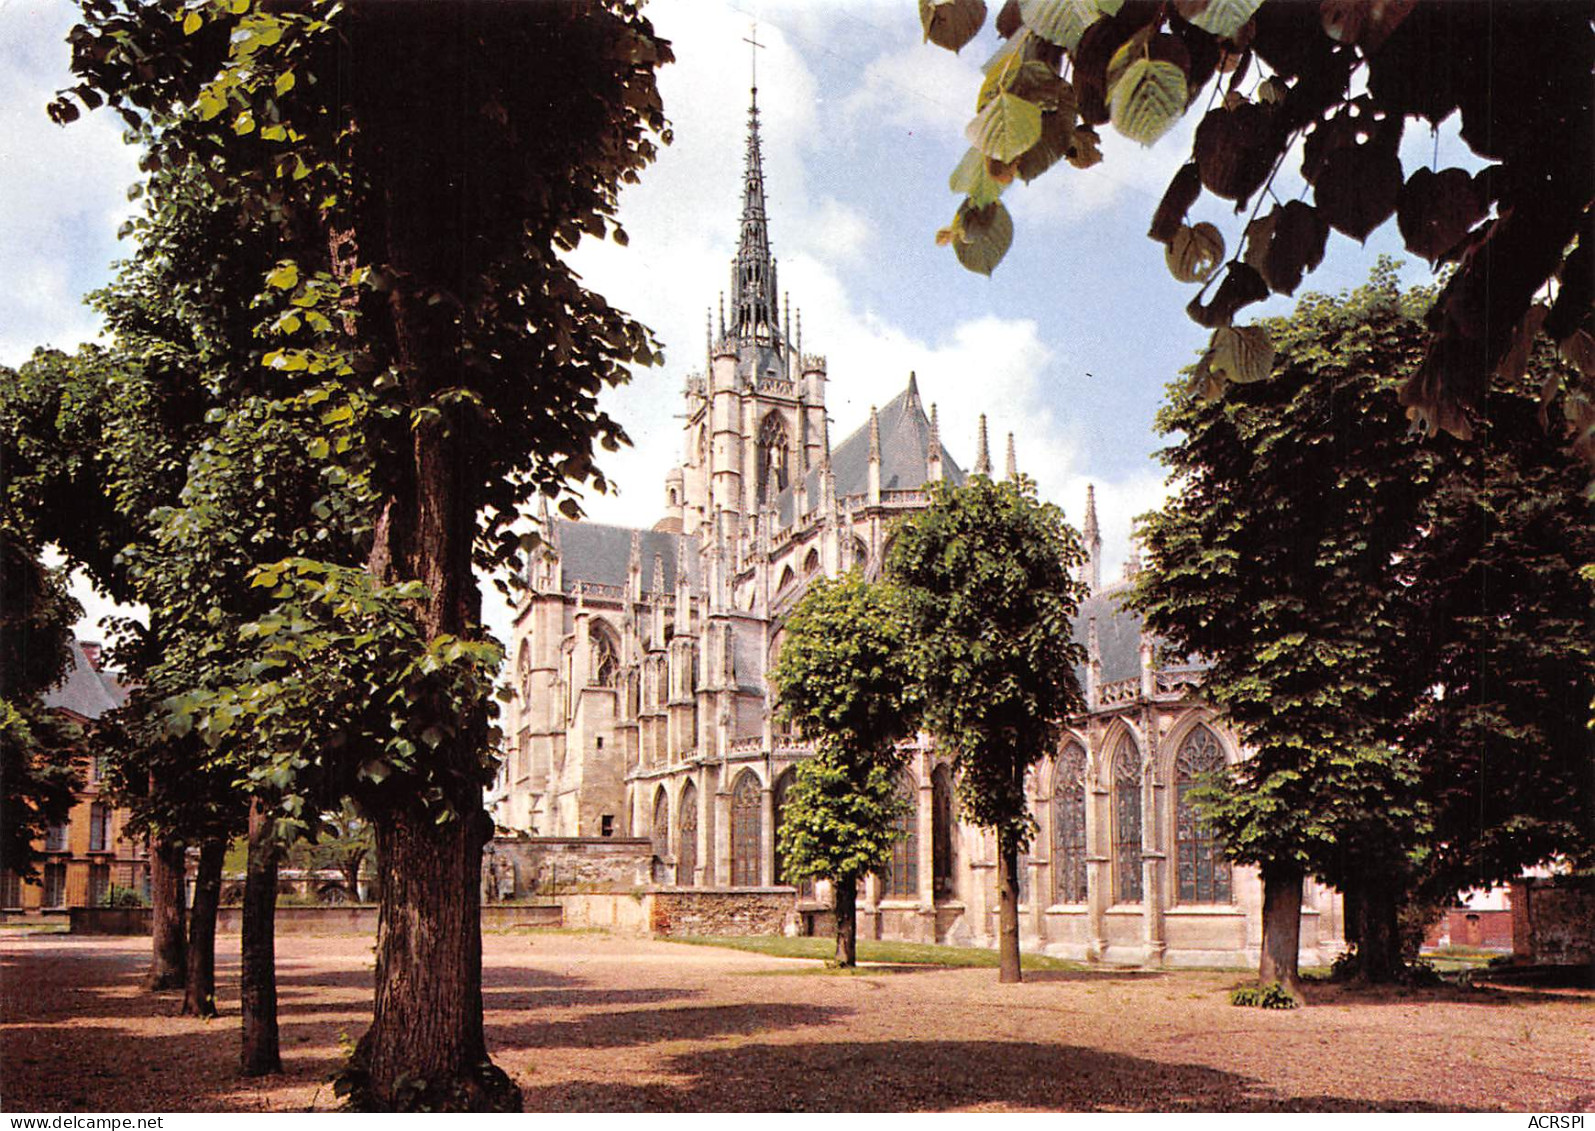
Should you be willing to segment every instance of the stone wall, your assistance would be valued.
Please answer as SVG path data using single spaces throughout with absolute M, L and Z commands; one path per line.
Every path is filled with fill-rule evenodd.
M 70 934 L 107 935 L 149 935 L 152 930 L 152 909 L 145 907 L 72 907 L 69 911 Z
M 1514 956 L 1517 961 L 1547 965 L 1595 965 L 1595 878 L 1562 876 L 1516 881 L 1511 884 Z
M 521 898 L 581 892 L 628 892 L 650 885 L 653 856 L 652 841 L 640 838 L 598 837 L 592 838 L 496 837 L 484 854 L 484 885 L 487 903 L 497 898 Z
M 792 888 L 748 889 L 667 888 L 654 890 L 650 895 L 649 925 L 653 934 L 661 936 L 748 936 L 797 934 L 798 928 L 796 895 Z

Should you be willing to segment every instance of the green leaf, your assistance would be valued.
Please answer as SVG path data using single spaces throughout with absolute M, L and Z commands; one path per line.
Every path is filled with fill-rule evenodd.
M 1000 200 L 982 208 L 972 208 L 967 201 L 960 209 L 962 236 L 953 240 L 954 251 L 959 261 L 966 269 L 989 276 L 1002 259 L 1011 245 L 1013 237 L 1012 218 Z
M 267 275 L 266 280 L 269 287 L 287 290 L 296 287 L 298 280 L 298 268 L 296 264 L 290 261 L 281 263 Z
M 985 155 L 1003 163 L 1011 163 L 1042 138 L 1042 113 L 1039 105 L 1007 92 L 995 96 L 967 126 L 966 135 L 975 148 Z
M 1026 27 L 1039 36 L 1062 47 L 1073 55 L 1085 30 L 1103 14 L 1095 0 L 1019 0 L 1019 13 Z
M 1166 261 L 1172 275 L 1179 281 L 1189 283 L 1204 281 L 1224 258 L 1225 244 L 1221 233 L 1212 223 L 1202 222 L 1193 227 L 1181 225 L 1166 248 Z
M 1225 326 L 1214 332 L 1206 359 L 1207 364 L 1213 375 L 1223 380 L 1238 384 L 1247 384 L 1266 379 L 1272 370 L 1275 351 L 1269 333 L 1260 326 L 1233 327 Z
M 204 21 L 202 15 L 196 11 L 190 11 L 185 16 L 183 22 L 183 31 L 185 35 L 192 35 L 203 27 Z
M 285 95 L 294 88 L 296 80 L 295 74 L 291 71 L 287 71 L 278 76 L 274 85 L 275 93 L 279 96 Z
M 1220 38 L 1233 38 L 1253 16 L 1264 0 L 1207 0 L 1198 11 L 1191 11 L 1198 6 L 1187 1 L 1180 4 L 1180 11 L 1190 23 Z
M 978 207 L 983 207 L 998 199 L 1002 194 L 1006 186 L 990 175 L 985 158 L 975 148 L 970 148 L 948 179 L 951 190 L 966 195 Z
M 925 40 L 957 53 L 970 42 L 979 31 L 986 17 L 986 6 L 983 0 L 919 0 L 919 11 Z
M 1165 134 L 1183 115 L 1187 97 L 1187 75 L 1175 64 L 1164 60 L 1142 59 L 1131 64 L 1110 91 L 1110 115 L 1114 125 L 1125 136 L 1149 146 Z

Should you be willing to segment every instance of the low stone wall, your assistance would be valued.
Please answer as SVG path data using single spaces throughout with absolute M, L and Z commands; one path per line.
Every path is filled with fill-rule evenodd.
M 149 935 L 152 930 L 152 909 L 145 907 L 75 907 L 68 910 L 70 934 L 83 935 Z
M 652 894 L 643 892 L 629 893 L 574 893 L 546 897 L 561 913 L 561 926 L 572 929 L 598 929 L 639 936 L 649 933 Z
M 355 934 L 375 934 L 378 920 L 378 907 L 373 904 L 358 905 L 279 907 L 276 912 L 275 929 L 278 933 L 320 935 Z M 553 928 L 563 926 L 563 915 L 560 906 L 548 903 L 529 905 L 501 904 L 482 907 L 482 929 L 490 932 L 532 927 Z M 218 910 L 217 933 L 240 933 L 242 926 L 242 908 L 231 907 Z
M 1595 878 L 1560 876 L 1514 881 L 1511 886 L 1513 925 L 1513 957 L 1520 962 L 1548 965 L 1595 965 Z
M 729 889 L 703 888 L 658 888 L 649 894 L 649 927 L 653 934 L 663 936 L 748 936 L 796 934 L 799 930 L 796 894 L 793 888 L 759 888 Z
M 488 901 L 505 896 L 520 898 L 533 895 L 554 895 L 575 892 L 630 892 L 652 883 L 653 846 L 650 840 L 637 838 L 604 838 L 496 837 L 483 856 L 484 887 Z

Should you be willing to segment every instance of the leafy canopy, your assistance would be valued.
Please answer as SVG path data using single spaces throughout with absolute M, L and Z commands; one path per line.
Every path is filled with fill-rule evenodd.
M 913 731 L 908 633 L 898 592 L 886 582 L 870 583 L 856 572 L 834 581 L 820 579 L 809 588 L 786 622 L 781 650 L 771 678 L 782 715 L 819 748 L 815 757 L 799 763 L 778 832 L 788 881 L 818 876 L 849 883 L 889 860 L 901 807 L 896 785 L 904 759 L 895 744 Z
M 900 523 L 887 558 L 887 574 L 903 591 L 914 674 L 926 726 L 956 761 L 961 808 L 974 823 L 1016 835 L 1021 846 L 1031 835 L 1022 783 L 1025 769 L 1056 747 L 1064 720 L 1085 708 L 1074 668 L 1084 662 L 1084 650 L 1072 640 L 1072 620 L 1085 589 L 1071 576 L 1086 559 L 1079 538 L 1055 505 L 1038 501 L 1034 482 L 1024 477 L 997 482 L 978 474 L 961 487 L 935 484 L 930 506 Z
M 1591 594 L 1577 567 L 1594 549 L 1575 458 L 1544 444 L 1532 380 L 1490 393 L 1483 443 L 1426 442 L 1411 433 L 1388 392 L 1423 360 L 1428 292 L 1401 293 L 1387 261 L 1367 286 L 1345 296 L 1305 298 L 1293 318 L 1269 324 L 1281 352 L 1272 378 L 1211 402 L 1177 388 L 1158 425 L 1178 440 L 1162 454 L 1179 488 L 1142 528 L 1150 556 L 1131 600 L 1169 650 L 1209 660 L 1203 691 L 1256 752 L 1203 797 L 1204 811 L 1237 861 L 1311 871 L 1344 888 L 1377 876 L 1409 889 L 1424 883 L 1440 895 L 1505 878 L 1554 851 L 1584 852 L 1590 806 L 1588 739 L 1564 708 L 1593 684 Z M 1533 364 L 1541 375 L 1555 362 L 1543 350 Z
M 1360 241 L 1393 217 L 1410 252 L 1454 269 L 1429 311 L 1423 359 L 1403 373 L 1398 395 L 1421 427 L 1467 437 L 1493 377 L 1512 385 L 1523 371 L 1516 347 L 1542 330 L 1558 343 L 1565 366 L 1547 373 L 1547 400 L 1559 392 L 1567 428 L 1588 462 L 1595 463 L 1595 126 L 1595 5 L 1588 0 L 1472 5 L 1435 0 L 1172 0 L 1006 0 L 994 22 L 1004 43 L 988 61 L 967 135 L 972 145 L 949 182 L 964 198 L 951 224 L 936 235 L 971 270 L 990 274 L 1012 243 L 1014 225 L 999 198 L 1016 177 L 1029 182 L 1065 161 L 1083 169 L 1101 160 L 1097 127 L 1110 123 L 1126 137 L 1151 145 L 1200 102 L 1191 159 L 1173 178 L 1151 221 L 1149 236 L 1166 245 L 1174 277 L 1201 286 L 1187 313 L 1214 334 L 1195 379 L 1210 391 L 1265 377 L 1272 349 L 1264 331 L 1231 325 L 1239 309 L 1276 293 L 1289 295 L 1322 259 L 1331 229 Z M 1462 139 L 1486 164 L 1483 170 L 1402 168 L 1397 149 L 1409 119 L 1433 128 L 1458 112 Z M 926 39 L 955 52 L 974 40 L 986 18 L 984 0 L 920 0 Z M 1216 225 L 1189 223 L 1189 211 L 1205 190 L 1247 214 L 1230 255 Z M 1286 162 L 1298 164 L 1312 199 L 1281 201 L 1272 188 Z M 1556 297 L 1536 306 L 1542 289 Z

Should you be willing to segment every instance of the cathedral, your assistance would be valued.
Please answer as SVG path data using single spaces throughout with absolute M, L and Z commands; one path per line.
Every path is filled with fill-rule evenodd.
M 663 479 L 663 517 L 647 530 L 540 515 L 544 545 L 529 563 L 511 639 L 513 693 L 493 814 L 501 829 L 542 838 L 646 838 L 655 886 L 736 891 L 780 888 L 782 870 L 776 833 L 795 768 L 813 749 L 781 726 L 766 677 L 782 647 L 784 620 L 814 578 L 880 571 L 897 519 L 925 507 L 930 483 L 993 474 L 983 416 L 972 470 L 966 474 L 942 443 L 936 409 L 923 403 L 914 376 L 858 430 L 833 446 L 826 415 L 827 358 L 803 351 L 801 328 L 780 296 L 769 236 L 756 91 L 749 112 L 739 242 L 731 268 L 730 302 L 711 325 L 703 371 L 684 380 L 683 462 Z M 1075 624 L 1089 660 L 1077 673 L 1089 707 L 1030 773 L 1029 792 L 1038 832 L 1021 867 L 1021 929 L 1026 947 L 1061 956 L 1124 964 L 1255 964 L 1261 937 L 1261 884 L 1254 870 L 1228 864 L 1186 798 L 1198 774 L 1246 756 L 1243 744 L 1201 703 L 1199 668 L 1160 666 L 1137 617 L 1116 603 L 1128 580 L 1104 583 L 1095 500 L 1087 494 L 1083 524 L 1090 591 Z M 958 818 L 951 762 L 921 735 L 900 786 L 911 803 L 891 860 L 859 893 L 860 936 L 993 947 L 997 932 L 995 838 Z M 1326 961 L 1341 949 L 1340 899 L 1309 883 L 1302 923 L 1303 962 Z M 803 923 L 823 922 L 830 895 L 823 882 L 794 892 Z M 1017 474 L 1010 435 L 1005 473 Z

